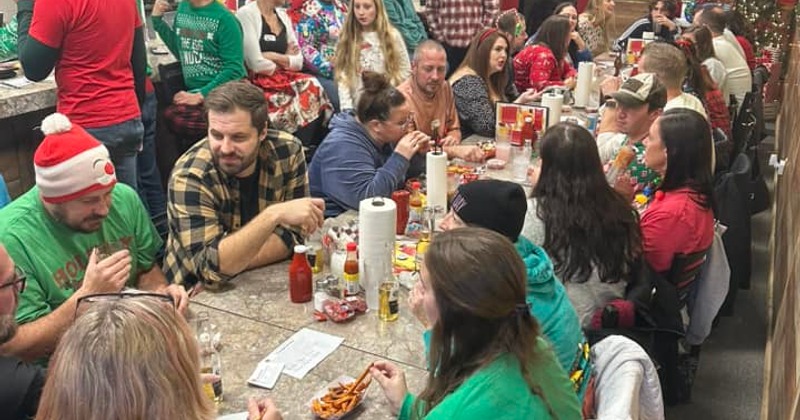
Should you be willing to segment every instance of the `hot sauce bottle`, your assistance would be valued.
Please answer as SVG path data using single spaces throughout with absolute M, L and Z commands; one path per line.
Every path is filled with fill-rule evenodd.
M 359 273 L 359 266 L 356 252 L 357 244 L 353 242 L 347 243 L 347 257 L 344 266 L 344 274 L 343 274 L 345 285 L 345 291 L 346 295 L 355 295 L 360 292 Z

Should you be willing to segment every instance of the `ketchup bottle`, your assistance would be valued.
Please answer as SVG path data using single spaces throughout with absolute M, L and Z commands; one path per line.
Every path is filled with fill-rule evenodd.
M 296 303 L 303 303 L 312 300 L 312 270 L 306 256 L 307 248 L 303 245 L 296 245 L 294 248 L 294 255 L 291 263 L 289 267 L 289 289 L 291 302 Z

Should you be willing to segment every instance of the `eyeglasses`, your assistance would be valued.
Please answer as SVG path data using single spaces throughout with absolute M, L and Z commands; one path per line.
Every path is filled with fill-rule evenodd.
M 21 293 L 25 290 L 26 282 L 27 277 L 23 270 L 19 266 L 15 266 L 14 272 L 14 276 L 12 280 L 0 286 L 0 290 L 9 287 L 14 286 L 16 293 Z
M 78 299 L 74 317 L 76 319 L 85 312 L 87 311 L 90 304 L 100 302 L 114 302 L 125 299 L 149 299 L 164 304 L 168 304 L 171 308 L 175 309 L 175 303 L 173 297 L 169 295 L 156 293 L 136 292 L 121 292 L 117 293 L 103 293 L 87 295 Z

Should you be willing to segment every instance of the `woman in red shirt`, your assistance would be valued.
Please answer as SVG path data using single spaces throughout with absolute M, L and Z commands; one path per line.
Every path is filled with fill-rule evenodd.
M 545 20 L 538 32 L 537 43 L 526 47 L 513 58 L 514 76 L 514 82 L 517 88 L 521 92 L 531 88 L 540 90 L 549 86 L 560 85 L 571 89 L 575 87 L 576 82 L 575 78 L 577 73 L 566 59 L 568 46 L 571 40 L 571 26 L 568 18 L 558 15 L 554 15 Z
M 705 118 L 696 111 L 676 107 L 667 111 L 651 125 L 649 137 L 644 140 L 646 165 L 661 174 L 663 180 L 655 194 L 655 198 L 643 215 L 641 221 L 641 228 L 645 258 L 655 271 L 661 273 L 668 272 L 676 255 L 689 254 L 708 249 L 712 244 L 714 220 L 712 205 L 713 177 L 708 163 L 711 157 L 710 127 Z

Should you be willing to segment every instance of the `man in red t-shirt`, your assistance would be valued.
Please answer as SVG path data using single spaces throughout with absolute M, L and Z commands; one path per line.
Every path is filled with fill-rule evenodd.
M 117 169 L 118 179 L 136 189 L 137 184 L 136 157 L 144 136 L 139 104 L 144 97 L 144 84 L 146 57 L 142 22 L 134 0 L 35 0 L 18 0 L 18 54 L 26 77 L 35 81 L 44 80 L 55 67 L 55 77 L 58 89 L 57 110 L 84 128 L 106 146 Z

